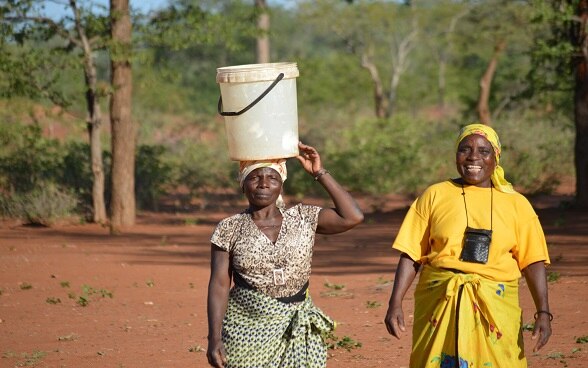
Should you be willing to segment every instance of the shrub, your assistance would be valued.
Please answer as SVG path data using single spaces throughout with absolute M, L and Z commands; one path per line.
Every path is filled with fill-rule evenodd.
M 28 224 L 48 226 L 52 225 L 56 220 L 69 217 L 73 215 L 79 200 L 70 193 L 60 190 L 53 184 L 46 184 L 27 193 L 16 193 L 12 195 L 4 193 L 0 195 L 0 214 L 5 217 L 13 218 L 22 220 Z
M 199 194 L 204 190 L 214 188 L 237 188 L 236 180 L 238 168 L 235 163 L 230 161 L 227 154 L 226 145 L 215 141 L 209 142 L 182 142 L 183 146 L 177 156 L 179 161 L 176 165 L 178 169 L 178 184 L 186 186 L 189 190 L 191 195 L 195 196 Z
M 457 129 L 449 124 L 432 124 L 405 116 L 399 116 L 393 119 L 371 119 L 359 121 L 351 129 L 343 131 L 343 136 L 329 141 L 325 150 L 333 172 L 349 189 L 365 193 L 377 194 L 388 193 L 414 193 L 434 182 L 447 177 L 452 169 L 453 134 Z
M 135 188 L 138 207 L 149 209 L 158 210 L 158 201 L 165 192 L 166 186 L 172 182 L 172 165 L 165 159 L 166 149 L 163 145 L 140 145 L 138 149 L 136 160 L 135 175 Z
M 40 186 L 42 182 L 55 181 L 59 176 L 61 163 L 63 154 L 59 142 L 54 139 L 49 139 L 42 137 L 41 127 L 36 124 L 21 127 L 13 131 L 3 130 L 1 135 L 5 145 L 0 156 L 0 177 L 2 177 L 3 186 L 10 191 L 26 193 Z
M 527 193 L 549 193 L 555 189 L 559 183 L 559 178 L 572 176 L 574 172 L 573 161 L 574 132 L 571 122 L 566 123 L 566 119 L 559 119 L 552 121 L 545 119 L 530 118 L 522 120 L 508 119 L 497 123 L 497 129 L 503 145 L 503 158 L 500 163 L 505 169 L 506 177 L 515 185 L 521 188 Z

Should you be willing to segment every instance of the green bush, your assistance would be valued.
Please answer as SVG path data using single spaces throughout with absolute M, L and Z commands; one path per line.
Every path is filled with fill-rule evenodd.
M 503 145 L 503 156 L 500 163 L 504 167 L 507 178 L 515 185 L 527 193 L 551 193 L 560 183 L 559 178 L 574 176 L 573 156 L 574 136 L 573 126 L 569 119 L 561 118 L 553 121 L 545 118 L 529 118 L 520 120 L 510 119 L 497 122 L 496 127 Z
M 56 185 L 50 183 L 34 189 L 26 193 L 16 193 L 12 195 L 4 193 L 0 194 L 0 214 L 5 217 L 19 219 L 29 224 L 48 226 L 52 225 L 56 220 L 69 217 L 75 214 L 75 210 L 78 204 L 76 196 L 68 192 L 58 189 Z
M 398 115 L 391 119 L 371 119 L 361 120 L 351 127 L 342 130 L 340 135 L 331 135 L 323 149 L 325 165 L 348 189 L 362 193 L 375 194 L 395 193 L 416 194 L 435 182 L 458 176 L 455 166 L 454 146 L 460 127 L 470 122 L 430 122 L 404 115 Z M 503 145 L 501 164 L 505 169 L 507 179 L 525 193 L 550 192 L 559 184 L 559 178 L 573 176 L 573 128 L 561 120 L 551 121 L 546 119 L 526 118 L 522 119 L 505 119 L 496 122 L 495 126 Z M 316 192 L 317 188 L 295 162 L 286 185 L 289 194 L 304 194 Z
M 93 174 L 91 169 L 90 152 L 90 147 L 88 143 L 77 141 L 70 141 L 63 146 L 64 155 L 61 164 L 61 170 L 59 178 L 57 180 L 60 186 L 76 194 L 80 201 L 80 205 L 86 213 L 91 213 L 93 200 L 92 198 L 93 180 Z M 111 156 L 110 152 L 103 150 L 102 154 L 103 158 L 103 166 L 105 191 L 104 196 L 108 203 L 111 185 L 110 178 Z
M 398 116 L 392 119 L 370 119 L 360 121 L 348 130 L 343 130 L 343 137 L 334 137 L 328 142 L 325 151 L 329 161 L 330 170 L 350 189 L 358 192 L 374 194 L 393 193 L 415 193 L 434 182 L 453 175 L 453 134 L 457 129 L 450 124 L 433 124 L 406 116 Z
M 158 210 L 158 202 L 160 198 L 165 192 L 166 187 L 172 182 L 172 166 L 165 157 L 166 149 L 163 145 L 142 145 L 138 147 L 136 159 L 135 172 L 135 191 L 138 207 L 146 209 Z
M 0 131 L 4 145 L 0 157 L 0 171 L 1 183 L 6 191 L 21 193 L 26 193 L 38 187 L 45 182 L 56 182 L 60 175 L 60 167 L 63 156 L 59 141 L 42 137 L 41 127 L 36 124 L 17 127 L 19 128 L 12 130 L 4 130 Z
M 189 190 L 191 196 L 199 196 L 203 191 L 210 190 L 232 188 L 237 189 L 238 185 L 236 182 L 238 166 L 229 160 L 226 145 L 221 142 L 214 141 L 202 142 L 185 141 L 180 144 L 180 151 L 177 153 L 175 165 L 178 171 L 178 179 L 177 184 L 184 186 Z

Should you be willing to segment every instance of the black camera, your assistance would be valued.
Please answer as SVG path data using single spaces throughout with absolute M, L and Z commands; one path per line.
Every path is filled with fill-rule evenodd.
M 467 227 L 465 231 L 462 251 L 460 256 L 460 260 L 466 262 L 470 262 L 483 264 L 487 263 L 492 236 L 492 230 L 478 229 Z

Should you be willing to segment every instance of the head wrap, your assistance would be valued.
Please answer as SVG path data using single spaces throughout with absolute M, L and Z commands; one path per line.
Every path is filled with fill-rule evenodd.
M 456 142 L 456 150 L 463 139 L 471 135 L 481 135 L 489 141 L 493 148 L 495 155 L 496 167 L 491 177 L 491 180 L 495 188 L 500 191 L 506 193 L 515 193 L 515 191 L 511 184 L 505 178 L 503 169 L 499 164 L 501 152 L 501 144 L 498 136 L 494 129 L 486 125 L 476 123 L 474 124 L 470 124 L 462 128 L 459 136 Z
M 266 160 L 244 161 L 240 161 L 239 177 L 238 178 L 241 188 L 245 187 L 244 186 L 244 181 L 249 174 L 253 171 L 258 168 L 267 167 L 271 168 L 277 171 L 281 177 L 282 183 L 287 179 L 286 159 L 275 159 L 273 160 Z M 285 203 L 281 194 L 280 194 L 276 201 L 276 205 L 280 208 L 285 208 Z
M 243 189 L 244 181 L 249 174 L 257 168 L 268 167 L 273 169 L 279 173 L 281 177 L 283 183 L 287 178 L 286 159 L 277 159 L 273 160 L 267 160 L 245 161 L 240 161 L 239 175 L 238 179 L 241 187 Z

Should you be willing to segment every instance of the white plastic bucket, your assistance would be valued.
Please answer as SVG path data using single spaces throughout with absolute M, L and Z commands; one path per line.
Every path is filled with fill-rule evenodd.
M 299 75 L 296 63 L 267 63 L 224 67 L 218 68 L 216 80 L 220 87 L 221 95 L 218 108 L 220 114 L 224 116 L 230 159 L 240 161 L 285 158 L 298 156 L 298 128 L 296 79 Z

